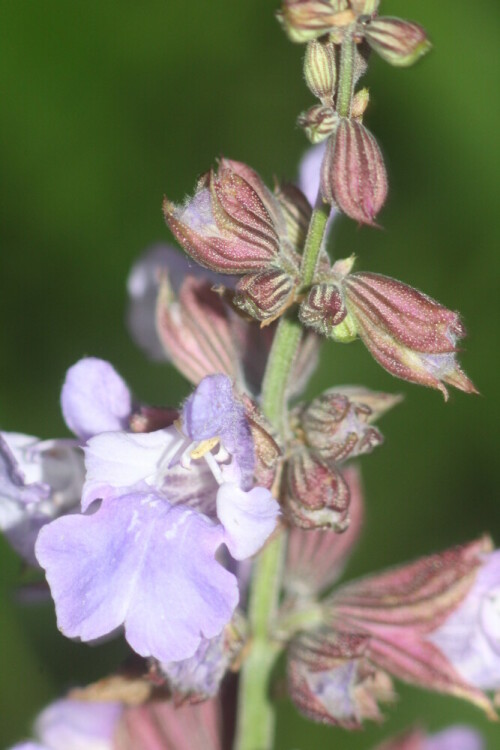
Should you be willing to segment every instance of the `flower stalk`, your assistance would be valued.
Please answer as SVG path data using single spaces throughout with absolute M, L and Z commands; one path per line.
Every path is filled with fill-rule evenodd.
M 235 750 L 271 750 L 274 738 L 275 710 L 269 696 L 270 676 L 282 646 L 273 636 L 273 627 L 277 612 L 282 585 L 283 563 L 287 540 L 287 532 L 281 529 L 260 554 L 255 563 L 249 600 L 248 617 L 252 641 L 252 649 L 241 670 L 238 703 L 238 717 Z M 264 378 L 262 400 L 263 413 L 279 433 L 285 438 L 285 419 L 287 411 L 287 388 L 292 366 L 301 339 L 302 329 L 296 317 L 284 316 L 279 323 L 270 354 Z M 312 280 L 323 241 L 329 212 L 329 206 L 322 205 L 313 211 L 306 239 L 301 267 L 303 285 L 309 285 Z

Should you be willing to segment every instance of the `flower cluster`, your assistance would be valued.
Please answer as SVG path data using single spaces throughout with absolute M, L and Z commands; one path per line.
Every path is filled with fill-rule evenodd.
M 62 414 L 74 437 L 44 441 L 19 433 L 0 433 L 0 527 L 14 549 L 45 578 L 55 604 L 58 627 L 67 637 L 91 643 L 123 635 L 132 653 L 119 673 L 73 693 L 44 710 L 35 724 L 36 742 L 22 742 L 15 750 L 190 750 L 195 747 L 220 750 L 233 740 L 234 701 L 221 697 L 232 671 L 243 670 L 235 742 L 238 750 L 270 750 L 269 716 L 255 722 L 251 695 L 264 714 L 268 709 L 264 695 L 277 654 L 286 650 L 289 695 L 308 718 L 352 730 L 383 716 L 380 704 L 395 699 L 392 677 L 432 690 L 465 698 L 495 717 L 490 691 L 500 690 L 500 553 L 486 537 L 361 580 L 338 584 L 365 519 L 358 459 L 384 442 L 376 422 L 402 398 L 359 386 L 334 385 L 310 400 L 303 395 L 317 364 L 321 337 L 344 344 L 359 337 L 375 360 L 395 377 L 438 389 L 448 398 L 447 384 L 471 394 L 477 390 L 456 361 L 457 342 L 466 334 L 458 314 L 400 281 L 370 272 L 352 272 L 354 257 L 331 263 L 325 247 L 334 216 L 341 212 L 362 224 L 373 225 L 387 195 L 387 177 L 380 147 L 362 121 L 369 97 L 367 89 L 354 90 L 366 67 L 369 47 L 393 65 L 408 66 L 429 49 L 426 33 L 416 24 L 378 15 L 378 0 L 284 0 L 280 20 L 292 41 L 307 43 L 304 72 L 307 85 L 320 102 L 298 118 L 314 146 L 302 162 L 300 184 L 280 183 L 272 192 L 249 166 L 226 158 L 199 180 L 194 195 L 180 206 L 164 199 L 164 215 L 171 232 L 198 269 L 172 247 L 156 246 L 139 259 L 130 272 L 128 322 L 132 336 L 151 358 L 169 360 L 193 387 L 181 405 L 151 406 L 137 401 L 111 363 L 89 356 L 69 368 L 61 393 Z M 479 735 L 457 726 L 432 737 L 417 729 L 384 744 L 381 750 L 482 750 Z

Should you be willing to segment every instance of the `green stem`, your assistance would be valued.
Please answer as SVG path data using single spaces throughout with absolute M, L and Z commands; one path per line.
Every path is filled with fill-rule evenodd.
M 287 533 L 282 529 L 260 554 L 255 563 L 248 605 L 248 618 L 251 636 L 251 650 L 241 670 L 239 687 L 237 728 L 235 742 L 235 750 L 272 750 L 275 725 L 275 711 L 269 695 L 271 673 L 282 647 L 274 632 L 282 581 L 282 572 L 287 540 Z M 262 396 L 262 408 L 265 415 L 282 437 L 286 437 L 287 390 L 293 364 L 300 342 L 302 330 L 296 316 L 282 316 L 275 335 L 264 378 Z M 313 211 L 304 250 L 301 272 L 304 283 L 311 284 L 322 243 L 328 215 L 328 208 L 322 205 Z
M 308 286 L 312 283 L 327 223 L 331 208 L 328 204 L 318 201 L 321 205 L 313 210 L 308 230 L 302 261 L 301 270 L 301 274 L 303 286 Z
M 342 117 L 349 117 L 351 112 L 351 106 L 354 87 L 354 74 L 356 50 L 356 45 L 353 38 L 352 32 L 348 29 L 345 33 L 341 48 L 340 70 L 338 82 L 337 97 L 337 113 Z

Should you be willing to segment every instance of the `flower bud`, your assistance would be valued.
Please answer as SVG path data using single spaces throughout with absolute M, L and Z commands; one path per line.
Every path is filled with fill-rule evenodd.
M 304 529 L 312 529 L 320 527 L 328 527 L 340 532 L 346 530 L 348 523 L 349 489 L 340 472 L 332 465 L 328 466 L 316 459 L 305 449 L 299 450 L 287 461 L 285 506 L 294 523 Z
M 340 324 L 347 317 L 347 310 L 340 290 L 338 286 L 327 283 L 321 283 L 313 286 L 305 300 L 301 304 L 299 310 L 299 317 L 301 322 L 306 326 L 325 336 L 331 336 L 334 328 Z M 353 338 L 357 335 L 355 332 Z
M 347 308 L 354 321 L 359 335 L 375 359 L 387 370 L 397 377 L 441 390 L 447 400 L 448 394 L 445 383 L 469 393 L 477 393 L 476 389 L 456 363 L 456 341 L 466 335 L 458 314 L 449 310 L 428 296 L 396 280 L 374 273 L 356 273 L 344 278 L 344 291 Z
M 353 457 L 371 452 L 375 447 L 383 442 L 382 434 L 368 422 L 372 412 L 367 405 L 351 403 L 347 397 L 332 390 L 326 392 L 311 402 L 302 413 L 301 426 L 304 431 L 306 442 L 316 455 L 325 461 L 342 461 Z
M 250 274 L 245 276 L 238 282 L 233 302 L 237 307 L 263 323 L 268 324 L 281 315 L 283 311 L 293 303 L 298 281 L 280 268 L 271 268 L 256 274 Z
M 299 126 L 303 128 L 307 137 L 311 143 L 316 144 L 324 140 L 333 133 L 337 125 L 339 119 L 337 114 L 331 107 L 327 107 L 320 105 L 315 105 L 306 112 L 301 114 L 298 118 L 297 122 Z
M 382 155 L 374 136 L 357 120 L 341 118 L 334 137 L 329 142 L 321 170 L 321 188 L 324 199 L 328 202 L 337 205 L 341 211 L 360 223 L 375 226 L 375 218 L 385 202 L 388 186 L 386 171 Z
M 347 25 L 355 21 L 355 15 L 350 8 L 347 0 L 284 0 L 281 11 L 277 12 L 277 17 L 291 41 L 299 43 L 304 43 L 322 36 L 335 28 Z
M 183 206 L 175 206 L 165 198 L 164 205 L 165 220 L 176 238 L 191 257 L 203 266 L 220 273 L 239 274 L 258 271 L 266 267 L 278 257 L 286 227 L 279 203 L 255 172 L 245 165 L 234 161 L 222 160 L 217 171 L 213 170 L 201 179 L 194 196 Z
M 325 104 L 332 104 L 336 80 L 336 72 L 335 49 L 334 45 L 328 42 L 324 43 L 314 40 L 307 45 L 304 63 L 304 74 L 307 85 L 311 92 Z
M 431 44 L 424 29 L 419 24 L 391 17 L 378 17 L 364 25 L 364 37 L 373 50 L 378 53 L 381 57 L 392 65 L 405 67 L 413 64 L 431 49 Z

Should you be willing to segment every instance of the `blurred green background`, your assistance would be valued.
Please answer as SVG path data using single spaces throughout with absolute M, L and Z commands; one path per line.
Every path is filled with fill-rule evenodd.
M 84 354 L 110 359 L 144 402 L 175 404 L 187 391 L 186 382 L 167 365 L 149 363 L 130 341 L 124 325 L 125 279 L 133 261 L 150 243 L 169 239 L 160 211 L 163 192 L 178 201 L 193 189 L 196 178 L 220 153 L 249 163 L 270 181 L 274 174 L 293 178 L 306 140 L 294 124 L 297 114 L 313 102 L 302 81 L 302 48 L 288 43 L 274 19 L 275 0 L 138 0 L 37 1 L 3 0 L 0 4 L 0 167 L 1 171 L 0 350 L 0 422 L 3 428 L 49 437 L 67 435 L 57 404 L 65 369 Z M 405 393 L 405 403 L 382 421 L 387 445 L 363 461 L 368 516 L 363 538 L 346 573 L 351 576 L 373 571 L 490 531 L 500 544 L 500 512 L 498 502 L 498 378 L 494 359 L 498 344 L 498 188 L 499 58 L 500 6 L 497 0 L 477 0 L 473 3 L 429 0 L 384 1 L 382 11 L 418 20 L 428 29 L 435 46 L 433 53 L 412 70 L 393 69 L 375 57 L 366 81 L 373 98 L 365 120 L 384 148 L 390 173 L 391 196 L 382 215 L 383 231 L 360 229 L 341 219 L 335 227 L 330 247 L 338 258 L 356 252 L 359 268 L 386 273 L 410 283 L 462 313 L 469 331 L 462 362 L 483 395 L 471 398 L 455 391 L 446 406 L 439 394 L 397 381 L 376 366 L 360 343 L 347 346 L 324 345 L 322 364 L 310 386 L 310 395 L 336 383 L 356 383 Z M 95 648 L 68 642 L 57 633 L 51 606 L 24 608 L 14 603 L 11 591 L 25 576 L 16 557 L 0 539 L 0 747 L 27 733 L 33 715 L 66 687 L 100 677 L 120 659 L 121 643 Z M 399 704 L 387 709 L 387 723 L 356 734 L 315 726 L 303 720 L 285 700 L 280 705 L 276 749 L 370 748 L 385 736 L 419 720 L 432 731 L 451 722 L 467 722 L 484 730 L 492 750 L 500 745 L 500 730 L 463 702 L 401 686 Z

